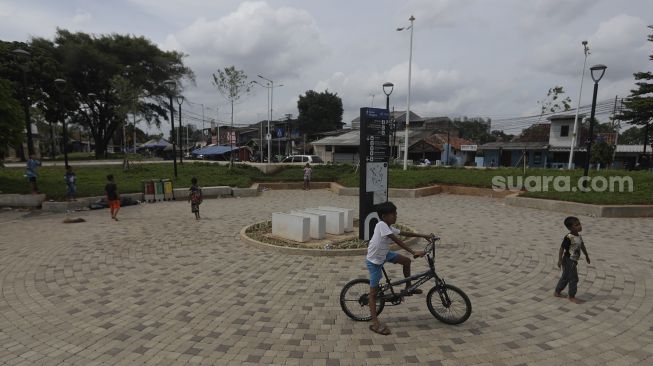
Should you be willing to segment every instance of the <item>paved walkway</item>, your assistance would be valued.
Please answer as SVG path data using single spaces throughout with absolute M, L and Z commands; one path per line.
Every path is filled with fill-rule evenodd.
M 420 231 L 440 233 L 444 240 L 437 259 L 440 273 L 467 292 L 475 308 L 470 319 L 461 326 L 448 326 L 435 320 L 427 310 L 424 295 L 412 297 L 400 307 L 386 307 L 381 317 L 394 331 L 389 337 L 370 333 L 367 323 L 351 322 L 339 308 L 338 297 L 342 285 L 350 279 L 366 275 L 362 257 L 311 257 L 282 255 L 251 248 L 237 240 L 239 230 L 247 224 L 269 218 L 272 212 L 321 205 L 357 208 L 356 198 L 336 196 L 325 190 L 307 191 L 268 191 L 255 198 L 208 199 L 202 205 L 203 220 L 196 222 L 185 202 L 158 203 L 122 208 L 119 222 L 111 221 L 107 210 L 82 212 L 71 216 L 86 218 L 86 223 L 62 224 L 65 215 L 0 211 L 0 365 L 214 365 L 232 364 L 343 365 L 419 364 L 426 365 L 567 365 L 653 365 L 653 219 L 582 219 L 592 264 L 581 263 L 579 297 L 588 301 L 581 306 L 551 296 L 557 279 L 556 255 L 563 233 L 563 214 L 504 206 L 501 200 L 441 194 L 418 199 L 396 199 L 400 222 L 409 223 Z M 391 266 L 391 274 L 399 277 L 401 269 Z

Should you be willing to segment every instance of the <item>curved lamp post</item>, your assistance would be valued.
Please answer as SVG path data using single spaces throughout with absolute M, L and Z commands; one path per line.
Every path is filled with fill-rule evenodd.
M 14 49 L 12 53 L 19 64 L 19 68 L 21 69 L 22 79 L 23 99 L 23 103 L 25 118 L 27 142 L 28 155 L 34 155 L 34 148 L 31 127 L 31 121 L 29 107 L 29 99 L 27 89 L 27 72 L 29 68 L 29 63 L 32 55 L 29 52 L 22 49 Z
M 64 112 L 64 100 L 63 95 L 65 88 L 66 84 L 66 80 L 59 78 L 54 80 L 55 85 L 59 93 L 59 106 L 63 129 L 63 148 L 65 167 L 68 168 L 68 163 L 67 146 L 68 138 L 66 120 Z
M 169 100 L 170 117 L 171 129 L 171 136 L 173 148 L 173 160 L 174 172 L 175 180 L 177 177 L 177 170 L 176 147 L 176 138 L 173 137 L 174 131 L 174 115 L 173 98 L 173 94 L 176 88 L 176 82 L 173 80 L 165 80 L 163 83 L 165 87 L 168 92 Z
M 410 26 L 397 28 L 397 31 L 401 31 L 410 29 L 410 37 L 409 58 L 408 81 L 407 105 L 406 114 L 405 139 L 404 144 L 404 153 L 403 170 L 407 170 L 408 143 L 408 133 L 410 118 L 410 108 L 411 86 L 412 57 L 413 34 L 414 24 L 415 17 L 411 15 L 409 19 L 410 23 Z
M 391 121 L 393 116 L 390 116 L 389 103 L 389 98 L 393 91 L 394 85 L 394 84 L 390 82 L 387 82 L 383 84 L 383 91 L 386 96 L 386 109 L 388 110 L 388 114 Z M 391 124 L 393 140 L 392 142 L 390 156 L 394 157 L 393 151 L 395 142 L 396 125 L 395 124 L 393 120 Z
M 592 144 L 593 142 L 593 132 L 594 122 L 596 103 L 598 88 L 598 84 L 604 75 L 607 68 L 607 66 L 601 64 L 597 64 L 590 68 L 591 72 L 591 76 L 594 82 L 593 96 L 592 101 L 590 120 L 589 136 L 587 142 L 587 149 L 586 156 L 584 173 L 584 177 L 588 177 Z M 585 188 L 587 188 L 587 178 L 585 178 L 583 182 Z

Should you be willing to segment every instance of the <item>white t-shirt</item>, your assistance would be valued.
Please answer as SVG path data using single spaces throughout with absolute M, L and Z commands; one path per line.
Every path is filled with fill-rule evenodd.
M 384 221 L 379 221 L 375 226 L 373 235 L 369 242 L 367 255 L 366 259 L 375 264 L 380 265 L 384 263 L 386 256 L 389 251 L 389 247 L 393 240 L 387 236 L 393 234 L 398 235 L 401 231 L 393 227 L 389 227 Z

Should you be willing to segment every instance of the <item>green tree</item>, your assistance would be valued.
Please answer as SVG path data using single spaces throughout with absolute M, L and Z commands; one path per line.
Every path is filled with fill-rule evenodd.
M 496 141 L 496 137 L 489 133 L 488 132 L 488 125 L 485 123 L 479 121 L 475 121 L 458 121 L 454 122 L 454 126 L 459 129 L 459 137 L 473 141 L 480 144 L 484 144 L 490 142 Z
M 23 131 L 25 127 L 23 111 L 20 102 L 13 97 L 13 88 L 12 83 L 7 80 L 0 79 L 0 159 L 4 159 L 7 147 L 17 148 L 22 143 L 24 136 Z
M 323 92 L 319 93 L 309 89 L 304 95 L 299 95 L 298 106 L 299 115 L 298 120 L 301 132 L 308 135 L 312 134 L 340 129 L 344 126 L 342 121 L 343 113 L 343 107 L 341 98 L 337 96 L 337 93 L 331 93 L 326 90 Z
M 644 139 L 643 144 L 644 144 L 643 153 L 646 154 L 646 149 L 649 142 L 650 126 L 653 119 L 653 72 L 638 72 L 633 74 L 636 81 L 637 89 L 631 90 L 630 96 L 623 101 L 624 107 L 622 111 L 616 118 L 622 120 L 627 121 L 631 124 L 643 126 L 644 130 L 643 135 Z M 648 41 L 653 42 L 653 33 L 648 36 Z M 648 57 L 653 62 L 653 53 Z M 653 29 L 653 25 L 649 25 L 648 28 Z
M 644 137 L 643 132 L 644 132 L 642 127 L 632 126 L 620 134 L 618 138 L 619 140 L 619 144 L 631 145 L 635 145 L 642 144 Z
M 592 146 L 592 150 L 590 158 L 590 164 L 601 164 L 601 166 L 607 167 L 612 163 L 615 146 L 607 143 L 607 142 L 602 140 L 596 143 Z
M 571 101 L 570 97 L 564 97 L 565 92 L 563 86 L 555 86 L 549 89 L 546 96 L 542 100 L 537 102 L 539 103 L 541 108 L 540 120 L 545 113 L 554 113 L 560 111 L 568 111 L 571 107 L 570 105 Z
M 234 120 L 234 103 L 238 101 L 242 96 L 250 91 L 250 85 L 247 81 L 247 75 L 241 70 L 236 69 L 234 65 L 224 68 L 224 70 L 218 69 L 216 73 L 213 74 L 213 82 L 222 96 L 229 101 L 231 106 L 231 126 L 230 131 L 234 130 L 233 126 Z M 230 170 L 233 166 L 234 160 L 233 151 L 230 154 Z

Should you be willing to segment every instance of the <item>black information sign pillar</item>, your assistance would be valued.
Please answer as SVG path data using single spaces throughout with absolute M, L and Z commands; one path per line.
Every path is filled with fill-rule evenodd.
M 368 241 L 372 236 L 374 227 L 379 220 L 373 206 L 388 201 L 388 168 L 390 155 L 389 134 L 390 130 L 389 113 L 388 109 L 368 108 L 360 108 L 360 125 L 359 170 L 360 174 L 359 195 L 359 239 Z

